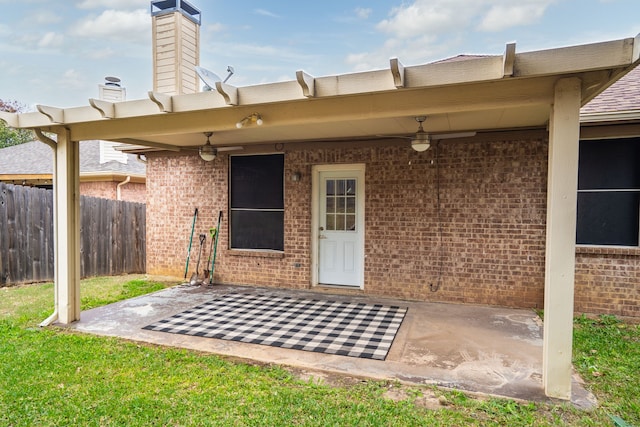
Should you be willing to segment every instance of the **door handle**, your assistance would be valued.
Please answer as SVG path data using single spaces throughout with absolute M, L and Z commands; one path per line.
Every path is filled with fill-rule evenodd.
M 320 231 L 324 231 L 324 227 L 320 226 L 319 229 Z

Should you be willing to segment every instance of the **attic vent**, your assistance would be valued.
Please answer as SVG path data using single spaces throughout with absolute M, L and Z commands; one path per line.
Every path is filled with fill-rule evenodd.
M 126 89 L 121 86 L 121 82 L 120 78 L 116 77 L 106 76 L 104 85 L 99 85 L 99 99 L 106 101 L 113 102 L 121 102 L 126 100 Z
M 119 151 L 114 149 L 115 146 L 121 144 L 108 141 L 100 141 L 100 165 L 112 161 L 116 161 L 127 165 L 128 158 L 126 153 Z

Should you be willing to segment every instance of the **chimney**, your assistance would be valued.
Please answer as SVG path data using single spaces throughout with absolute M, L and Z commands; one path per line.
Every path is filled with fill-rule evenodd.
M 199 87 L 198 80 L 194 67 L 199 65 L 199 48 L 201 12 L 186 1 L 182 0 L 157 0 L 151 2 L 153 57 L 153 90 L 170 95 L 196 93 Z

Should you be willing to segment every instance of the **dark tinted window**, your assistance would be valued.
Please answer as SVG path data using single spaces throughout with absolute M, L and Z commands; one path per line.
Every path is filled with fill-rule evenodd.
M 583 244 L 631 246 L 639 246 L 640 202 L 640 138 L 580 141 L 579 161 L 577 223 L 577 244 Z
M 281 153 L 273 155 L 232 156 L 230 173 L 231 239 L 231 248 L 242 249 L 284 250 L 284 157 Z

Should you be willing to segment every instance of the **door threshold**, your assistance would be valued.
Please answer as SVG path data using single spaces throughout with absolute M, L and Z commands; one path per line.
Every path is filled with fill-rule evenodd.
M 324 284 L 320 283 L 314 286 L 317 288 L 326 289 L 336 290 L 355 291 L 362 291 L 364 290 L 361 286 L 357 285 L 340 285 Z

